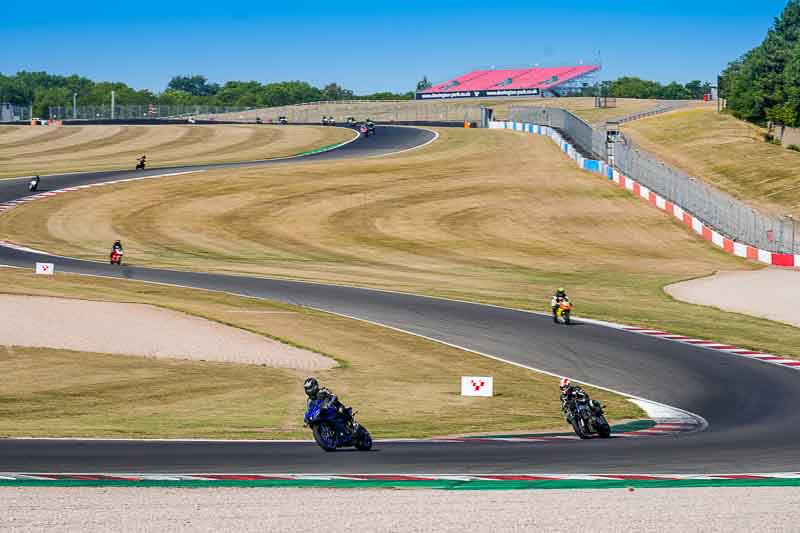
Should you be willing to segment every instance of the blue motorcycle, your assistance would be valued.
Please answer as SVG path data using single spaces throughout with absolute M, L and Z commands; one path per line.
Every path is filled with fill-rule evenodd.
M 315 400 L 309 403 L 304 419 L 304 424 L 312 429 L 313 436 L 318 445 L 325 451 L 333 451 L 340 447 L 354 446 L 357 450 L 368 451 L 372 446 L 372 439 L 370 433 L 353 418 L 352 410 L 348 408 L 348 414 L 351 421 L 344 419 L 335 407 L 325 406 L 324 400 Z

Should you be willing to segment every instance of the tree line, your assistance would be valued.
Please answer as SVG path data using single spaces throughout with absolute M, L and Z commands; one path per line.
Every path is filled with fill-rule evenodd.
M 332 83 L 320 88 L 303 81 L 287 81 L 262 84 L 256 81 L 230 81 L 223 84 L 210 83 L 206 77 L 201 75 L 174 76 L 163 92 L 157 93 L 147 90 L 136 90 L 121 82 L 96 82 L 78 75 L 63 76 L 40 72 L 22 71 L 10 76 L 0 74 L 0 103 L 10 103 L 22 106 L 33 105 L 33 115 L 46 117 L 51 106 L 72 106 L 73 94 L 77 94 L 77 105 L 110 105 L 110 92 L 115 90 L 115 101 L 117 105 L 199 105 L 245 107 L 266 107 L 287 105 L 324 100 L 346 100 L 353 99 L 376 100 L 413 99 L 413 92 L 398 94 L 390 92 L 380 92 L 364 95 L 355 95 L 353 91 Z
M 682 84 L 674 81 L 665 85 L 659 82 L 646 80 L 636 77 L 625 76 L 614 80 L 600 82 L 600 88 L 586 85 L 583 90 L 584 96 L 594 96 L 599 94 L 606 96 L 625 98 L 679 100 L 699 100 L 711 92 L 711 83 L 695 80 Z
M 148 90 L 136 90 L 122 82 L 96 82 L 79 75 L 62 76 L 41 72 L 22 71 L 10 76 L 0 74 L 0 101 L 23 106 L 33 105 L 33 116 L 47 117 L 49 108 L 58 106 L 71 107 L 75 93 L 78 105 L 110 105 L 111 90 L 115 91 L 116 105 L 198 105 L 244 107 L 266 107 L 296 104 L 324 100 L 391 100 L 414 99 L 414 90 L 405 93 L 379 92 L 360 96 L 336 83 L 330 83 L 320 88 L 303 81 L 287 81 L 268 83 L 253 81 L 229 81 L 223 84 L 211 83 L 203 75 L 185 75 L 173 77 L 163 91 L 159 93 Z M 615 80 L 601 82 L 600 92 L 604 95 L 616 97 L 670 99 L 701 99 L 709 90 L 709 84 L 694 80 L 684 85 L 674 82 L 665 85 L 635 77 L 622 77 Z M 598 91 L 597 87 L 585 86 L 582 94 L 593 97 Z M 426 77 L 417 84 L 417 91 L 432 86 Z
M 768 121 L 789 126 L 798 126 L 800 113 L 800 0 L 789 0 L 782 14 L 776 18 L 762 44 L 730 63 L 719 79 L 721 95 L 727 99 L 727 108 L 735 117 L 763 125 Z

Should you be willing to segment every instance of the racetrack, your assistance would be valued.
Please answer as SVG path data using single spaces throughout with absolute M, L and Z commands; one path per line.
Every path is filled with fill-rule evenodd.
M 671 405 L 703 416 L 710 425 L 705 431 L 680 436 L 642 439 L 628 438 L 542 444 L 511 442 L 379 442 L 374 453 L 323 453 L 312 443 L 262 442 L 164 442 L 52 440 L 0 440 L 0 471 L 125 472 L 155 472 L 486 473 L 521 472 L 694 473 L 794 471 L 800 459 L 796 444 L 800 431 L 795 407 L 800 399 L 795 371 L 749 359 L 590 324 L 578 324 L 571 328 L 557 327 L 546 317 L 509 309 L 388 292 L 296 282 L 110 265 L 53 257 L 57 270 L 180 285 L 273 299 L 308 306 L 386 325 L 522 364 Z M 386 154 L 430 142 L 434 133 L 422 129 L 381 127 L 378 136 L 359 140 L 337 150 L 313 156 L 313 160 Z M 131 177 L 133 172 L 99 172 L 49 177 L 44 190 Z M 9 248 L 1 248 L 0 263 L 28 267 L 43 256 Z M 25 196 L 25 183 L 18 179 L 0 183 L 0 202 Z M 146 171 L 149 175 L 206 168 L 210 166 Z

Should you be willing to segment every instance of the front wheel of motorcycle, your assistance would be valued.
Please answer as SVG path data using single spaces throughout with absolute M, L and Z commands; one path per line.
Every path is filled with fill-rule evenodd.
M 313 426 L 312 431 L 316 442 L 322 449 L 329 452 L 336 450 L 336 438 L 335 431 L 329 424 L 320 424 Z
M 358 450 L 363 451 L 369 451 L 372 447 L 373 442 L 370 433 L 362 426 L 360 426 L 355 440 L 354 445 Z
M 577 436 L 581 439 L 587 439 L 590 437 L 585 430 L 581 418 L 575 415 L 572 420 L 572 425 L 575 432 Z

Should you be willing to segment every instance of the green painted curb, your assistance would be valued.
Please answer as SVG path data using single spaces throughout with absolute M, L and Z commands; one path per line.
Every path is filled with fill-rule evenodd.
M 0 487 L 112 487 L 145 488 L 218 488 L 227 487 L 250 488 L 318 488 L 346 489 L 363 488 L 386 489 L 433 489 L 456 490 L 512 490 L 599 489 L 725 487 L 800 487 L 800 478 L 724 479 L 689 479 L 632 480 L 578 480 L 574 479 L 552 480 L 466 480 L 444 479 L 409 481 L 371 480 L 236 480 L 133 480 L 129 481 L 115 480 L 0 480 Z

